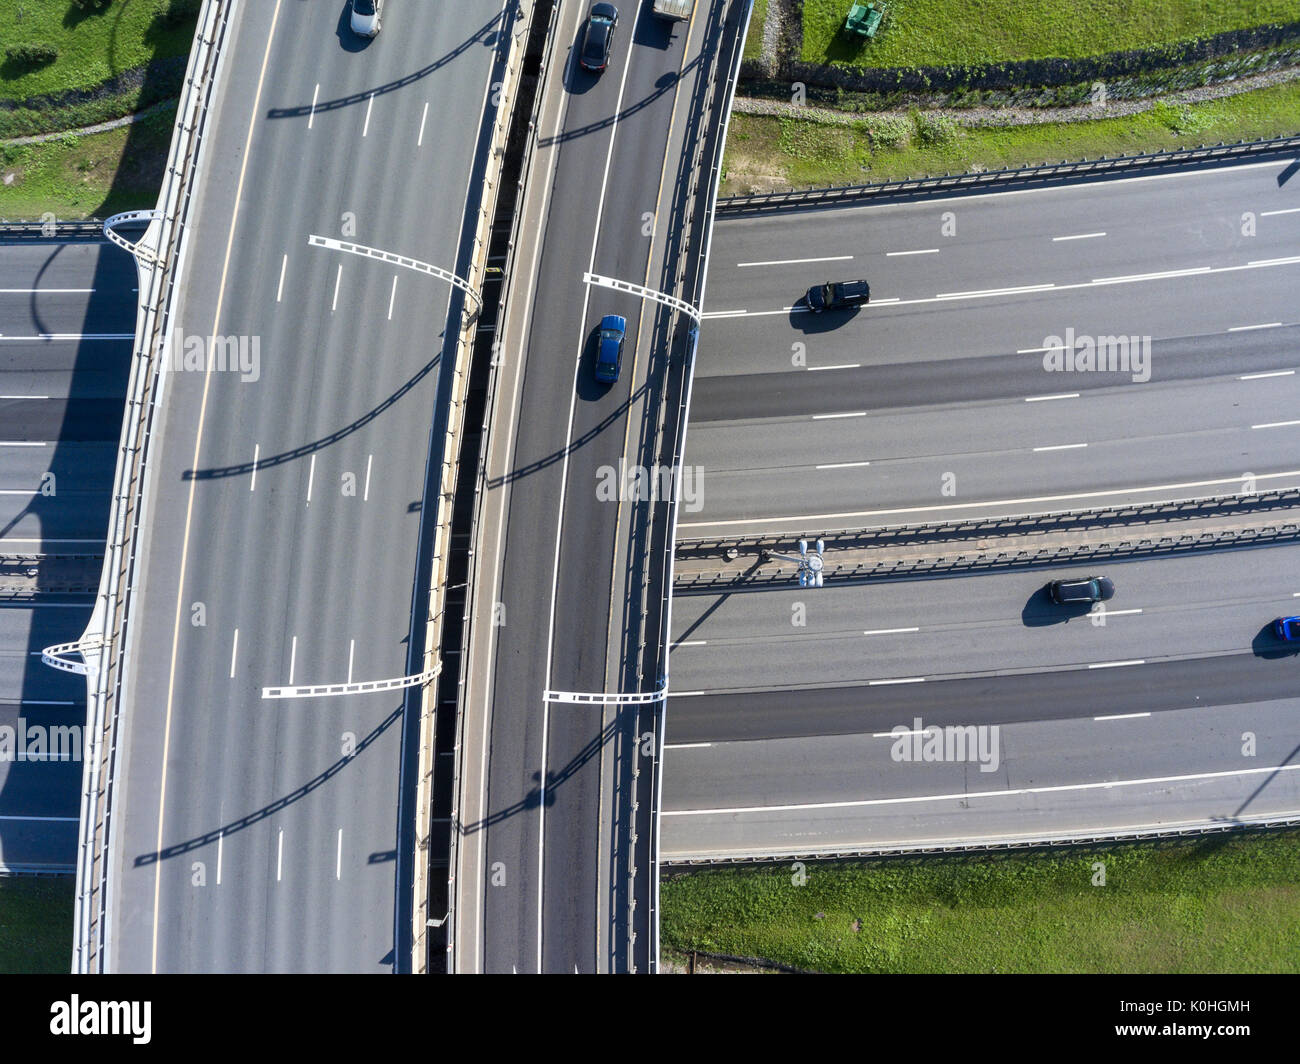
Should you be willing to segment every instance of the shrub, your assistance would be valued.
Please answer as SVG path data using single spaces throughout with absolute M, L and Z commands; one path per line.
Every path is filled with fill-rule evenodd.
M 934 114 L 928 114 L 919 110 L 915 110 L 911 113 L 917 144 L 926 147 L 938 146 L 949 142 L 955 138 L 958 124 L 949 116 Z
M 904 143 L 908 136 L 910 129 L 908 122 L 900 117 L 884 115 L 876 118 L 869 123 L 869 131 L 873 142 L 876 146 L 886 148 L 894 148 Z
M 42 44 L 29 44 L 23 45 L 11 46 L 5 49 L 6 60 L 13 64 L 23 66 L 35 66 L 48 64 L 57 59 L 59 52 L 56 46 Z

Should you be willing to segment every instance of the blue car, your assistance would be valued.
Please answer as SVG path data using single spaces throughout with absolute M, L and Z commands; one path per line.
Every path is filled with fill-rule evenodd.
M 595 369 L 595 377 L 597 381 L 608 383 L 617 382 L 620 373 L 622 353 L 626 331 L 626 321 L 624 317 L 616 315 L 607 315 L 602 318 L 599 334 L 599 341 Z
M 1279 639 L 1285 641 L 1300 641 L 1300 616 L 1278 618 L 1274 623 L 1274 630 Z

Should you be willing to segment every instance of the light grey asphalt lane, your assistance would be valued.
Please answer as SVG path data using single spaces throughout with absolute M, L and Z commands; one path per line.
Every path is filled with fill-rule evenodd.
M 411 855 L 401 851 L 411 812 L 406 766 L 413 712 L 403 694 L 353 695 L 321 700 L 263 701 L 263 686 L 392 678 L 419 668 L 412 614 L 430 429 L 448 382 L 440 377 L 449 303 L 448 288 L 426 275 L 308 245 L 309 234 L 348 238 L 448 268 L 458 267 L 469 186 L 502 8 L 495 0 L 455 6 L 409 5 L 388 13 L 381 36 L 364 45 L 349 34 L 338 8 L 281 3 L 241 7 L 202 180 L 183 323 L 189 332 L 260 338 L 260 371 L 253 382 L 229 373 L 171 375 L 150 524 L 143 533 L 149 552 L 126 695 L 131 718 L 116 843 L 113 970 L 389 971 L 406 967 Z M 193 625 L 192 604 L 203 603 L 206 625 Z M 242 194 L 231 237 L 233 199 L 242 177 Z M 194 862 L 205 869 L 205 885 L 195 886 Z
M 969 844 L 995 840 L 1164 828 L 1300 813 L 1300 746 L 1293 722 L 1300 700 L 1289 700 L 1185 708 L 1131 719 L 1072 719 L 1003 725 L 983 749 L 992 772 L 981 771 L 980 761 L 903 761 L 915 749 L 899 736 L 860 734 L 673 747 L 665 753 L 665 809 L 661 827 L 665 860 L 705 856 L 796 854 L 900 846 Z M 894 723 L 915 730 L 910 716 Z
M 674 607 L 673 673 L 676 689 L 714 691 L 813 687 L 913 677 L 934 678 L 1096 666 L 1135 658 L 1151 661 L 1274 650 L 1274 641 L 1265 628 L 1278 616 L 1291 614 L 1300 603 L 1300 545 L 1278 545 L 1183 555 L 837 586 L 833 580 L 815 594 L 802 589 L 678 595 Z M 1043 589 L 1049 579 L 1088 576 L 1100 571 L 1114 580 L 1116 596 L 1093 614 L 1052 604 Z

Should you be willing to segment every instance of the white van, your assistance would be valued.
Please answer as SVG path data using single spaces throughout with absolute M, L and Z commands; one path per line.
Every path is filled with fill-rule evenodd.
M 691 18 L 695 4 L 695 0 L 653 0 L 652 12 L 655 16 L 672 21 L 687 21 Z

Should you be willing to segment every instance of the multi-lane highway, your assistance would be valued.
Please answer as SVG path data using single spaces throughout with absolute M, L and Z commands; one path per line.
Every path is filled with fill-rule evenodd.
M 679 260 L 700 254 L 685 212 L 708 195 L 688 196 L 696 145 L 723 116 L 704 112 L 707 87 L 740 31 L 748 3 L 701 4 L 692 22 L 674 27 L 651 17 L 647 4 L 625 5 L 608 70 L 597 76 L 578 68 L 575 45 L 587 11 L 569 4 L 558 13 L 552 62 L 544 82 L 538 148 L 523 221 L 532 254 L 526 297 L 513 303 L 507 323 L 480 543 L 474 638 L 467 668 L 463 741 L 483 756 L 464 767 L 456 961 L 459 971 L 620 971 L 649 964 L 651 904 L 628 884 L 647 883 L 651 762 L 643 753 L 637 705 L 618 705 L 618 693 L 655 691 L 660 677 L 644 673 L 645 644 L 655 648 L 660 634 L 642 614 L 649 514 L 662 522 L 669 506 L 643 507 L 597 492 L 605 470 L 655 463 L 664 445 L 653 432 L 672 354 L 681 359 L 687 337 L 672 316 L 635 296 L 584 283 L 587 272 L 675 294 Z M 594 330 L 609 312 L 628 318 L 622 378 L 608 389 L 593 381 Z
M 712 251 L 706 345 L 697 370 L 688 460 L 704 470 L 703 510 L 682 516 L 681 536 L 912 522 L 979 514 L 1054 509 L 1235 491 L 1248 471 L 1270 487 L 1296 483 L 1300 466 L 1286 458 L 1300 428 L 1286 414 L 1294 383 L 1300 226 L 1294 182 L 1278 186 L 1286 161 L 1133 180 L 755 218 L 723 218 Z M 1045 369 L 1043 348 L 1069 331 L 1077 338 L 1134 337 L 1123 370 Z M 810 283 L 859 275 L 872 282 L 872 303 L 855 314 L 810 315 L 796 302 Z
M 1284 161 L 1123 181 L 752 218 L 726 216 L 717 228 L 686 460 L 701 468 L 698 512 L 682 514 L 681 537 L 782 534 L 1063 510 L 1294 487 L 1297 483 L 1296 307 L 1300 202 Z M 1297 813 L 1294 666 L 1267 626 L 1300 598 L 1300 556 L 1291 544 L 1263 548 L 836 586 L 676 595 L 663 831 L 665 858 L 890 848 L 1157 828 Z M 998 726 L 1002 746 L 997 764 L 895 762 L 891 730 L 921 726 Z M 1105 369 L 1051 369 L 1050 351 L 1071 329 L 1075 337 L 1134 336 L 1127 364 Z M 1067 611 L 1046 601 L 1047 579 L 1103 569 L 1119 589 L 1102 616 Z M 819 280 L 859 276 L 872 281 L 872 304 L 858 312 L 813 317 L 797 303 L 804 287 Z
M 237 7 L 205 144 L 180 319 L 184 337 L 243 339 L 248 354 L 240 369 L 171 372 L 165 384 L 162 436 L 153 443 L 140 544 L 145 554 L 123 680 L 122 757 L 111 840 L 109 966 L 114 971 L 392 971 L 408 965 L 414 735 L 419 689 L 329 697 L 264 698 L 264 688 L 392 679 L 420 672 L 424 644 L 418 559 L 434 515 L 423 512 L 428 464 L 438 465 L 442 436 L 430 432 L 448 392 L 444 372 L 459 324 L 459 299 L 429 273 L 341 251 L 339 238 L 452 271 L 463 265 L 482 191 L 471 185 L 507 15 L 500 0 L 389 6 L 381 34 L 369 43 L 352 36 L 337 6 L 278 1 Z
M 136 272 L 130 258 L 103 240 L 59 240 L 16 235 L 0 241 L 0 554 L 4 559 L 0 582 L 16 586 L 33 565 L 59 567 L 61 558 L 102 555 L 134 321 Z M 93 600 L 84 590 L 76 593 L 0 593 L 0 736 L 13 736 L 14 747 L 0 750 L 0 868 L 68 871 L 74 867 L 85 703 L 84 681 L 41 665 L 41 648 L 76 639 L 89 621 Z M 93 560 L 75 563 L 89 572 Z

